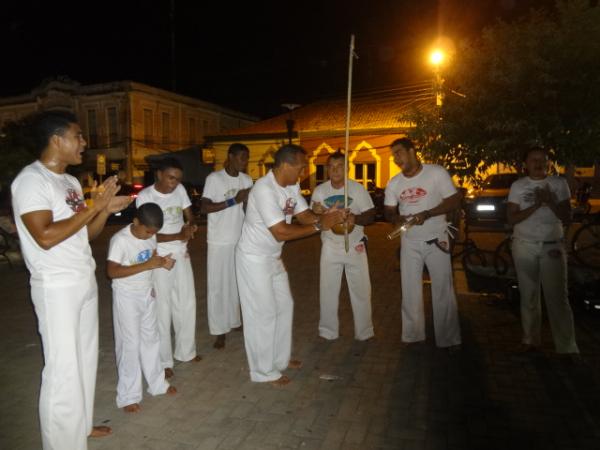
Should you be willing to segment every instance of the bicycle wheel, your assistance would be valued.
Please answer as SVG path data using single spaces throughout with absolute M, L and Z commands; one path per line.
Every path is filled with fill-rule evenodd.
M 572 252 L 575 258 L 583 265 L 591 268 L 600 269 L 600 223 L 590 223 L 578 229 L 573 237 L 572 244 Z
M 498 245 L 494 252 L 493 257 L 493 265 L 498 275 L 505 275 L 513 264 L 512 261 L 511 242 L 511 237 L 507 237 Z

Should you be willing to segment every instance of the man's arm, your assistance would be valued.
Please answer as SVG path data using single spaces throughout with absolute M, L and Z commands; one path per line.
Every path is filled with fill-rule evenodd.
M 384 216 L 386 220 L 387 221 L 393 224 L 397 224 L 401 223 L 405 221 L 405 216 L 401 216 L 398 212 L 398 207 L 396 206 L 391 206 L 385 205 L 384 208 Z
M 341 223 L 345 220 L 346 211 L 342 209 L 331 210 L 320 216 L 313 213 L 309 208 L 295 216 L 300 224 L 288 224 L 284 221 L 279 222 L 269 228 L 276 240 L 282 242 L 302 238 L 319 232 L 329 230 L 334 224 Z M 319 227 L 315 226 L 317 223 Z
M 88 230 L 88 238 L 90 241 L 96 238 L 102 231 L 109 216 L 114 213 L 124 209 L 134 200 L 128 196 L 116 196 L 111 199 L 106 207 L 97 214 L 87 226 Z
M 358 215 L 349 214 L 349 218 L 353 218 L 353 222 L 358 225 L 365 226 L 374 223 L 376 212 L 374 207 L 365 211 Z
M 444 215 L 461 207 L 462 194 L 460 192 L 456 192 L 456 193 L 442 200 L 436 207 L 426 210 L 414 215 L 416 225 L 420 225 L 424 223 L 424 221 L 431 217 L 439 215 Z
M 164 268 L 170 271 L 175 263 L 170 254 L 163 257 L 156 254 L 154 250 L 153 256 L 143 263 L 131 265 L 123 265 L 111 260 L 107 260 L 107 274 L 110 279 L 121 278 L 132 276 L 147 270 L 151 270 L 160 268 Z
M 246 188 L 238 191 L 233 201 L 228 200 L 221 202 L 214 202 L 210 199 L 205 197 L 202 198 L 201 207 L 201 212 L 204 214 L 208 214 L 221 211 L 226 209 L 237 204 L 247 202 L 249 192 L 251 188 Z
M 195 221 L 194 216 L 192 212 L 191 207 L 186 207 L 182 212 L 186 223 L 182 226 L 181 230 L 177 233 L 168 234 L 158 233 L 156 234 L 157 242 L 161 242 L 184 241 L 188 241 L 194 238 L 194 234 L 197 230 L 197 226 L 195 225 Z

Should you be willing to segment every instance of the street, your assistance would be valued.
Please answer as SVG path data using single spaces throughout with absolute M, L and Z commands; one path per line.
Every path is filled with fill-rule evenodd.
M 205 285 L 206 229 L 204 225 L 191 246 L 198 302 L 197 341 L 202 362 L 177 364 L 172 384 L 180 391 L 173 397 L 144 395 L 141 413 L 127 414 L 115 407 L 116 376 L 109 281 L 105 278 L 105 260 L 110 237 L 121 226 L 108 226 L 92 246 L 98 267 L 100 334 L 100 351 L 96 394 L 95 423 L 112 426 L 113 436 L 89 441 L 90 450 L 139 449 L 405 449 L 597 449 L 600 434 L 600 316 L 575 309 L 577 338 L 585 364 L 573 365 L 555 356 L 548 323 L 544 321 L 543 352 L 531 356 L 514 353 L 520 339 L 519 307 L 504 300 L 468 292 L 459 257 L 454 265 L 464 349 L 454 356 L 434 346 L 428 283 L 424 283 L 428 324 L 428 342 L 408 347 L 401 346 L 400 281 L 396 258 L 397 243 L 386 240 L 390 225 L 379 223 L 367 228 L 376 338 L 367 342 L 355 342 L 347 289 L 343 287 L 340 305 L 341 338 L 331 343 L 318 339 L 318 269 L 320 242 L 317 236 L 285 244 L 283 258 L 288 271 L 295 302 L 293 357 L 304 361 L 301 370 L 285 372 L 293 382 L 284 388 L 249 382 L 242 332 L 228 334 L 226 350 L 214 350 L 207 326 Z M 0 355 L 3 371 L 0 405 L 0 448 L 13 450 L 40 449 L 37 407 L 42 361 L 41 346 L 29 293 L 26 269 L 0 263 Z M 471 236 L 485 248 L 492 248 L 504 235 L 477 235 Z

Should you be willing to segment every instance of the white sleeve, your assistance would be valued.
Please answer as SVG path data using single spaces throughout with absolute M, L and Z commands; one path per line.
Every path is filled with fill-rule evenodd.
M 15 215 L 20 216 L 27 213 L 35 211 L 52 210 L 52 191 L 49 186 L 45 183 L 41 176 L 34 173 L 28 173 L 21 176 L 18 181 L 18 185 L 14 186 L 12 194 L 13 198 L 13 203 L 15 210 Z
M 244 186 L 246 187 L 244 188 L 250 188 L 253 186 L 253 182 L 251 177 L 249 175 L 245 174 L 244 180 L 245 180 Z
M 445 199 L 453 195 L 457 192 L 456 188 L 448 172 L 442 167 L 438 165 L 437 177 L 438 187 L 440 191 L 441 196 Z
M 121 240 L 117 234 L 112 237 L 110 241 L 108 253 L 107 260 L 112 261 L 123 266 L 126 261 L 126 256 L 122 245 L 121 244 Z
M 398 205 L 398 202 L 395 190 L 395 186 L 394 179 L 392 179 L 387 185 L 385 189 L 384 207 L 385 206 L 390 206 L 394 207 Z
M 323 200 L 322 190 L 317 186 L 313 192 L 310 203 L 311 206 L 318 202 L 319 203 L 323 204 L 324 198 Z
M 565 179 L 561 177 L 557 177 L 557 182 L 558 180 L 556 194 L 558 203 L 563 201 L 568 200 L 572 197 L 571 196 L 570 190 L 567 182 L 566 179 Z
M 294 210 L 294 215 L 300 214 L 301 213 L 308 209 L 308 205 L 301 193 L 299 185 L 294 186 L 294 192 L 296 200 L 296 204 Z
M 509 192 L 507 201 L 510 203 L 519 205 L 520 203 L 520 193 L 519 184 L 518 180 L 514 182 L 511 185 Z
M 285 215 L 282 209 L 278 204 L 277 200 L 276 193 L 263 184 L 254 187 L 251 194 L 254 198 L 254 203 L 259 214 L 266 227 L 269 228 L 277 223 L 285 221 Z
M 360 186 L 358 192 L 359 190 L 358 196 L 360 196 L 360 203 L 359 201 L 360 212 L 362 213 L 369 210 L 374 208 L 375 207 L 371 197 L 369 193 L 364 187 Z
M 179 196 L 180 197 L 182 210 L 184 210 L 191 206 L 191 202 L 188 195 L 186 190 L 182 184 L 179 184 L 176 189 L 178 197 Z
M 149 202 L 149 197 L 147 189 L 150 189 L 150 187 L 146 187 L 148 188 L 143 189 L 138 195 L 136 199 L 136 208 L 138 208 L 142 205 Z
M 213 174 L 209 175 L 206 179 L 205 185 L 202 193 L 202 197 L 206 198 L 214 202 L 219 202 L 225 200 L 218 197 L 217 186 L 218 182 L 216 178 L 215 171 Z

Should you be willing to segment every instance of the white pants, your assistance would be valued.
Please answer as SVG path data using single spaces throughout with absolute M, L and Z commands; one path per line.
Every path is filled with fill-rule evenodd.
M 241 326 L 240 315 L 240 306 L 237 281 L 235 270 L 235 245 L 218 245 L 209 243 L 207 249 L 207 305 L 209 329 L 211 335 L 220 335 L 228 333 L 232 329 Z
M 261 256 L 249 255 L 237 250 L 236 255 L 236 267 L 244 325 L 245 346 L 250 370 L 251 381 L 264 382 L 277 380 L 282 376 L 281 372 L 289 365 L 291 350 L 293 307 L 293 301 L 289 285 L 288 276 L 281 259 Z
M 457 306 L 453 283 L 453 278 L 450 254 L 444 252 L 434 244 L 429 244 L 423 241 L 414 241 L 403 237 L 401 243 L 402 317 L 402 341 L 410 343 L 425 340 L 425 319 L 423 299 L 422 282 L 423 264 L 427 266 L 431 280 L 432 302 L 434 329 L 436 345 L 440 347 L 447 347 L 461 344 L 461 337 Z
M 159 358 L 159 337 L 156 313 L 156 301 L 151 288 L 144 291 L 132 292 L 113 287 L 113 318 L 118 379 L 116 403 L 119 408 L 142 401 L 142 370 L 148 384 L 148 392 L 152 395 L 165 394 L 169 386 Z
M 371 313 L 371 287 L 367 254 L 364 243 L 358 244 L 361 250 L 357 251 L 356 246 L 352 246 L 347 254 L 344 248 L 340 248 L 324 243 L 321 250 L 320 269 L 320 312 L 319 335 L 326 339 L 337 339 L 339 335 L 338 311 L 342 274 L 345 270 L 354 320 L 354 335 L 357 340 L 366 340 L 374 335 Z
M 196 301 L 193 272 L 188 252 L 171 256 L 177 261 L 171 270 L 161 269 L 153 270 L 153 279 L 157 302 L 157 315 L 160 340 L 160 360 L 163 368 L 173 368 L 173 358 L 182 361 L 191 361 L 196 355 L 195 329 L 196 319 Z M 172 322 L 175 335 L 175 350 L 172 352 L 171 335 L 171 323 Z
M 87 450 L 87 437 L 92 431 L 94 397 L 98 356 L 98 301 L 95 274 L 91 275 L 73 285 L 59 287 L 41 286 L 32 286 L 31 294 L 36 313 L 43 346 L 44 362 L 39 403 L 39 411 L 43 450 Z
M 541 339 L 541 288 L 543 292 L 555 346 L 557 353 L 578 353 L 578 349 L 575 339 L 573 316 L 568 300 L 567 273 L 567 258 L 563 243 L 547 244 L 540 242 L 524 241 L 514 237 L 512 245 L 512 254 L 519 284 L 521 311 L 521 318 L 523 329 L 523 343 L 531 345 L 540 345 Z

